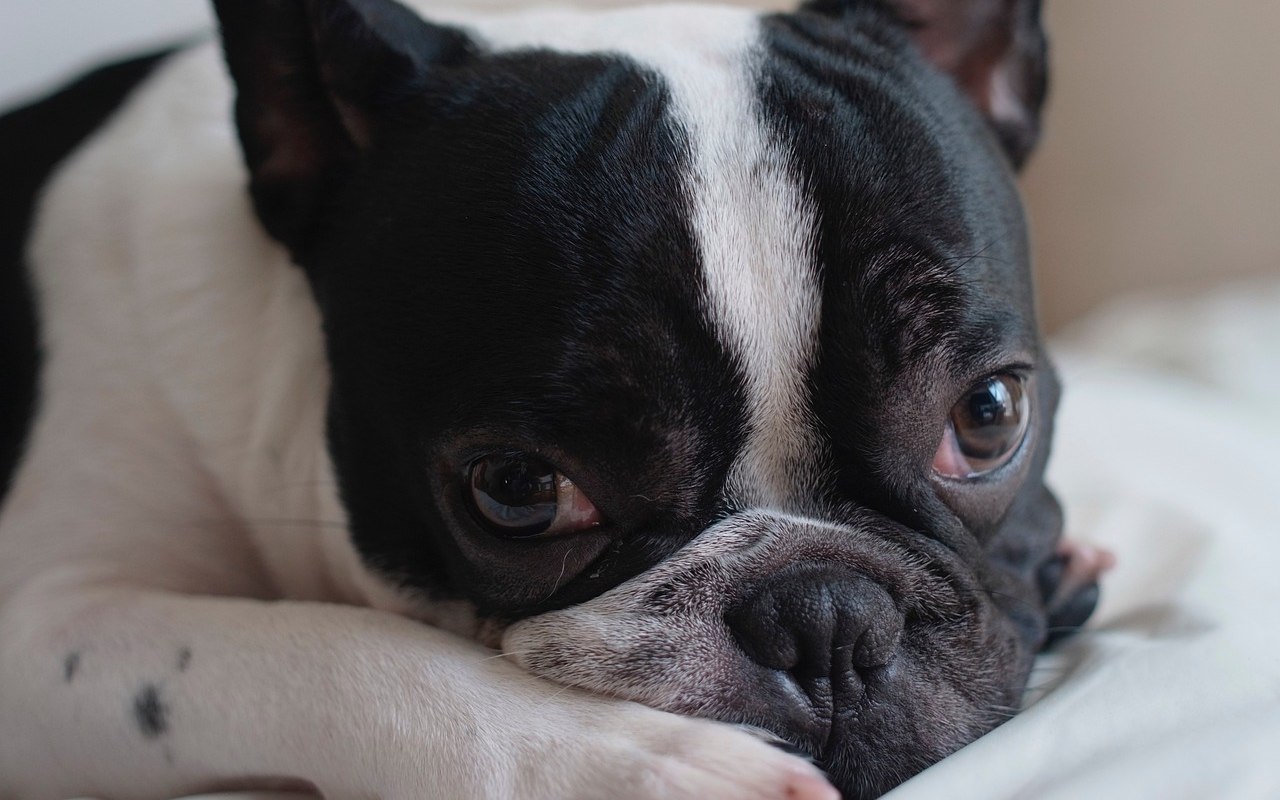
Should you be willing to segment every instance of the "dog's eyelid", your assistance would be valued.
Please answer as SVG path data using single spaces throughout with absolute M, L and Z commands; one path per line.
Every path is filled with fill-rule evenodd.
M 1039 368 L 1034 361 L 1024 356 L 1010 357 L 1006 354 L 999 354 L 1002 357 L 977 360 L 965 364 L 963 369 L 955 371 L 958 373 L 956 383 L 964 391 L 986 379 L 998 375 L 1011 375 L 1029 384 L 1038 373 Z

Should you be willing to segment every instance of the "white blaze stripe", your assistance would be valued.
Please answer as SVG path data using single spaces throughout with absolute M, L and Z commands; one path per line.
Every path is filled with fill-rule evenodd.
M 781 147 L 770 140 L 759 114 L 755 70 L 761 40 L 758 16 L 741 8 L 683 6 L 678 17 L 660 6 L 607 12 L 542 11 L 491 20 L 466 20 L 487 44 L 499 48 L 542 46 L 569 53 L 621 53 L 661 75 L 671 92 L 674 118 L 686 131 L 693 156 L 689 185 L 693 206 L 692 227 L 705 273 L 705 306 L 710 319 L 745 374 L 749 418 L 749 437 L 729 476 L 730 498 L 743 505 L 788 508 L 817 480 L 820 443 L 808 409 L 806 375 L 815 357 L 822 294 L 812 262 L 816 220 Z
M 711 105 L 698 97 L 676 97 L 678 111 L 692 135 L 694 226 L 704 269 L 708 310 L 745 372 L 750 425 L 747 443 L 730 473 L 729 491 L 734 500 L 752 506 L 791 507 L 798 493 L 816 482 L 819 445 L 810 416 L 806 376 L 816 352 L 821 300 L 820 287 L 812 264 L 816 219 L 788 166 L 786 154 L 768 137 L 759 115 L 754 72 L 746 62 L 742 70 L 717 74 L 725 102 Z

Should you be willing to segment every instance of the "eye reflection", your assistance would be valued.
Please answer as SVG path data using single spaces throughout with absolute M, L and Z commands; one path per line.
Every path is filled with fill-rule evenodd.
M 503 538 L 524 539 L 573 533 L 600 525 L 601 515 L 594 505 L 572 481 L 544 460 L 528 454 L 513 452 L 491 454 L 478 459 L 470 464 L 468 480 L 471 507 L 478 522 L 490 532 Z
M 1029 425 L 1030 407 L 1023 379 L 1015 375 L 1002 373 L 986 378 L 970 388 L 951 410 L 946 430 L 933 461 L 933 470 L 944 477 L 964 479 L 977 477 L 995 470 L 1010 459 L 1024 439 Z

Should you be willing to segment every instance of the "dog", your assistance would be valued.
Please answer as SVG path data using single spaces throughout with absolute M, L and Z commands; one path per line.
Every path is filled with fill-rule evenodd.
M 1035 323 L 1026 227 L 1014 179 L 1036 142 L 1046 83 L 1046 47 L 1037 0 L 819 0 L 781 11 L 693 5 L 490 13 L 413 10 L 389 0 L 217 0 L 220 40 L 112 67 L 0 122 L 0 147 L 12 163 L 5 219 L 4 478 L 12 477 L 0 518 L 0 797 L 144 797 L 241 788 L 300 788 L 332 798 L 873 798 L 996 726 L 1018 709 L 1035 653 L 1089 616 L 1107 555 L 1062 542 L 1062 511 L 1043 481 L 1059 387 Z

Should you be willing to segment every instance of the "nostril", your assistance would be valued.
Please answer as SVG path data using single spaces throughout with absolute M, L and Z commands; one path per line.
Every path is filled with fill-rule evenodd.
M 789 672 L 794 670 L 800 662 L 799 643 L 783 612 L 781 598 L 772 591 L 766 590 L 753 595 L 744 603 L 729 610 L 725 615 L 725 619 L 739 646 L 752 660 L 766 668 Z
M 862 596 L 862 604 L 857 607 L 855 613 L 866 623 L 860 626 L 849 626 L 849 631 L 862 630 L 851 645 L 853 665 L 861 670 L 888 666 L 898 648 L 902 627 L 902 617 L 889 594 L 876 586 L 876 592 L 869 592 Z
M 903 620 L 889 593 L 870 579 L 840 567 L 820 565 L 790 570 L 776 575 L 746 601 L 731 609 L 724 617 L 743 651 L 762 667 L 790 672 L 802 681 L 887 666 L 897 648 Z

